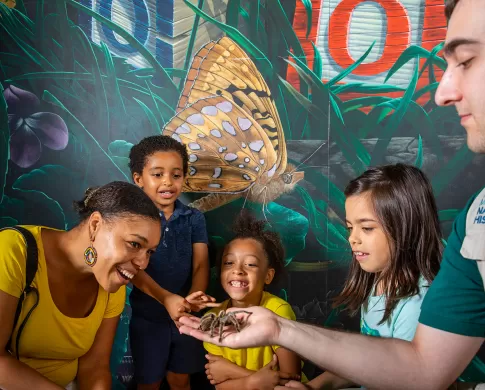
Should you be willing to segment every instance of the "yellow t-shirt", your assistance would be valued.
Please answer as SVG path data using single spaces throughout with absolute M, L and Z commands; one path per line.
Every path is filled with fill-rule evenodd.
M 88 317 L 82 318 L 71 318 L 62 314 L 54 303 L 50 294 L 46 264 L 40 230 L 48 228 L 37 226 L 24 226 L 34 235 L 38 248 L 38 269 L 32 284 L 39 290 L 39 303 L 27 321 L 20 338 L 19 351 L 20 360 L 34 369 L 55 383 L 63 387 L 75 379 L 78 367 L 78 358 L 88 352 L 94 341 L 95 336 L 103 318 L 111 318 L 120 315 L 124 308 L 126 291 L 124 286 L 115 293 L 109 294 L 100 287 L 95 307 Z M 0 232 L 0 290 L 18 298 L 25 286 L 26 254 L 26 246 L 23 237 L 14 230 L 9 229 Z M 21 314 L 12 338 L 12 344 L 15 344 L 18 328 L 28 312 L 35 302 L 35 294 L 29 294 L 24 301 Z M 16 345 L 11 345 L 14 350 Z
M 221 356 L 233 363 L 248 370 L 257 371 L 267 364 L 271 362 L 274 353 L 280 346 L 267 346 L 242 349 L 233 349 L 225 347 L 220 347 L 210 343 L 204 342 L 204 348 L 211 354 Z M 272 311 L 276 314 L 284 318 L 295 321 L 296 317 L 291 307 L 287 302 L 280 298 L 267 292 L 263 292 L 262 298 L 259 306 L 263 307 Z M 226 310 L 230 300 L 226 300 L 218 307 L 210 310 L 211 313 L 217 314 L 222 310 Z M 307 379 L 302 372 L 302 382 L 307 382 Z

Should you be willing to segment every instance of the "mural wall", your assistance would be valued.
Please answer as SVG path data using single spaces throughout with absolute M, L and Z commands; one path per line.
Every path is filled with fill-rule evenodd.
M 130 147 L 149 134 L 168 134 L 188 145 L 191 165 L 183 200 L 205 211 L 213 254 L 224 245 L 233 216 L 243 207 L 250 208 L 282 235 L 286 248 L 288 277 L 274 292 L 291 302 L 299 320 L 338 326 L 353 326 L 346 318 L 334 318 L 329 299 L 341 288 L 350 258 L 344 219 L 344 188 L 348 181 L 375 164 L 402 162 L 419 165 L 431 178 L 446 236 L 458 211 L 473 193 L 485 185 L 479 169 L 483 157 L 473 155 L 466 147 L 465 136 L 454 108 L 437 107 L 433 97 L 446 62 L 439 56 L 447 25 L 443 15 L 443 0 L 182 0 L 0 0 L 0 80 L 3 92 L 0 97 L 0 227 L 16 224 L 40 224 L 67 229 L 76 223 L 71 200 L 80 198 L 86 188 L 115 180 L 131 180 L 127 164 Z M 115 345 L 116 364 L 126 350 L 127 308 Z M 211 292 L 218 294 L 216 273 L 213 267 Z M 118 377 L 126 383 L 130 371 Z M 209 118 L 216 127 L 206 125 Z

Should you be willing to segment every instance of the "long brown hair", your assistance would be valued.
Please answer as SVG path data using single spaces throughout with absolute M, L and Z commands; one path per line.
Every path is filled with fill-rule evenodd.
M 391 260 L 386 268 L 380 274 L 364 272 L 355 259 L 351 264 L 348 277 L 342 292 L 334 299 L 334 307 L 343 306 L 353 315 L 357 314 L 361 306 L 366 304 L 374 286 L 380 284 L 386 299 L 385 311 L 380 324 L 388 320 L 399 300 L 419 293 L 419 280 L 422 275 L 431 284 L 439 270 L 443 247 L 436 203 L 430 183 L 422 171 L 415 167 L 403 164 L 396 164 L 369 169 L 360 176 L 350 182 L 345 190 L 345 196 L 348 197 L 369 192 L 376 215 L 384 230 L 389 242 L 391 254 Z

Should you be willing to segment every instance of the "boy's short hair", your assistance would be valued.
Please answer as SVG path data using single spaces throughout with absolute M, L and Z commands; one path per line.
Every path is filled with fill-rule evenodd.
M 132 147 L 129 156 L 129 165 L 132 175 L 135 173 L 141 174 L 145 166 L 147 158 L 157 152 L 168 152 L 172 151 L 176 152 L 181 156 L 183 163 L 183 173 L 185 177 L 188 170 L 188 154 L 185 145 L 168 136 L 160 135 L 150 136 L 143 139 L 137 144 Z

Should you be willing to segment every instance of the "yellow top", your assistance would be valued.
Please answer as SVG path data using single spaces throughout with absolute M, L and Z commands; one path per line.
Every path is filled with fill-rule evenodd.
M 225 347 L 220 347 L 210 343 L 204 342 L 204 347 L 210 354 L 222 356 L 231 362 L 239 366 L 253 371 L 257 371 L 267 364 L 271 362 L 274 353 L 279 346 L 271 346 L 257 347 L 242 349 L 233 349 Z M 263 307 L 272 311 L 276 314 L 284 318 L 291 320 L 296 320 L 296 317 L 291 307 L 287 302 L 280 298 L 267 292 L 263 292 L 262 298 L 259 306 Z M 230 300 L 226 300 L 218 307 L 210 310 L 209 312 L 217 314 L 222 310 L 226 310 Z M 302 372 L 302 383 L 308 381 Z
M 124 286 L 115 293 L 109 294 L 100 287 L 98 291 L 98 297 L 93 311 L 86 318 L 71 318 L 62 314 L 53 301 L 49 289 L 46 263 L 40 230 L 48 228 L 37 226 L 24 226 L 34 235 L 38 248 L 38 270 L 32 283 L 39 290 L 39 304 L 27 321 L 21 335 L 19 347 L 20 360 L 34 369 L 55 383 L 63 387 L 75 379 L 78 367 L 78 358 L 88 352 L 94 341 L 95 336 L 103 318 L 111 318 L 120 315 L 124 309 L 126 291 Z M 14 230 L 9 229 L 0 232 L 0 290 L 18 298 L 25 286 L 26 256 L 26 246 L 23 237 Z M 29 294 L 24 301 L 21 314 L 12 338 L 12 344 L 15 344 L 16 335 L 19 327 L 28 312 L 35 302 L 35 294 Z

